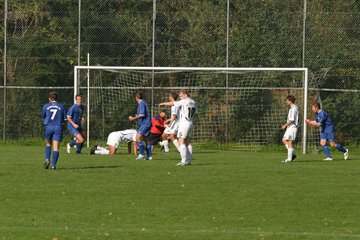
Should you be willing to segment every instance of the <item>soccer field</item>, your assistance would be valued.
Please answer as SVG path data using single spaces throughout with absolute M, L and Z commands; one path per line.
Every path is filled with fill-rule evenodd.
M 157 150 L 152 161 L 135 161 L 133 155 L 118 154 L 114 157 L 82 154 L 66 154 L 63 146 L 56 171 L 42 169 L 44 147 L 5 145 L 0 147 L 1 156 L 0 160 L 1 198 L 0 239 L 200 239 L 360 239 L 360 190 L 360 156 L 352 152 L 348 161 L 342 160 L 342 155 L 334 152 L 334 162 L 322 162 L 323 155 L 299 155 L 295 162 L 286 165 L 280 162 L 286 157 L 285 153 L 254 153 L 230 151 L 194 151 L 193 165 L 189 167 L 175 167 L 179 157 L 176 153 L 162 154 Z

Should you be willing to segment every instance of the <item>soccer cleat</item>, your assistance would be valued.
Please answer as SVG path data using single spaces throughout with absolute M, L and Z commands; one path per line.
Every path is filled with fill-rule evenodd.
M 293 161 L 292 160 L 294 159 L 286 159 L 281 162 L 286 163 Z
M 344 154 L 344 160 L 347 160 L 349 155 L 349 151 L 347 148 L 346 151 Z
M 52 170 L 56 170 L 56 166 L 52 166 L 51 169 Z
M 71 152 L 71 147 L 69 142 L 66 146 L 67 153 L 70 154 Z
M 292 160 L 293 162 L 296 158 L 297 157 L 295 153 L 294 155 L 293 153 L 291 161 Z
M 146 160 L 146 157 L 143 155 L 141 154 L 140 153 L 136 159 L 137 160 Z
M 189 166 L 192 164 L 190 163 L 185 163 L 180 162 L 174 166 Z
M 328 157 L 324 159 L 322 160 L 324 161 L 332 161 L 333 159 Z
M 152 160 L 152 155 L 151 157 L 147 157 L 146 160 Z
M 44 168 L 47 169 L 49 168 L 50 162 L 51 161 L 47 160 L 44 162 Z
M 97 149 L 98 145 L 96 145 L 90 150 L 90 154 L 95 154 L 95 152 Z

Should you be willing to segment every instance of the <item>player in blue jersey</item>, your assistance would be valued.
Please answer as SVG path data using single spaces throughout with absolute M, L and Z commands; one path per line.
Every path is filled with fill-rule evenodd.
M 69 143 L 67 145 L 67 153 L 71 153 L 71 148 L 76 145 L 77 147 L 76 153 L 81 153 L 82 148 L 85 140 L 85 134 L 81 124 L 83 120 L 84 107 L 82 104 L 82 96 L 78 94 L 78 95 L 75 96 L 75 104 L 69 108 L 68 112 L 67 113 L 67 118 L 68 122 L 67 127 L 71 135 L 74 139 Z
M 344 153 L 344 160 L 347 160 L 349 155 L 349 150 L 343 147 L 335 142 L 335 127 L 332 122 L 328 113 L 321 109 L 320 104 L 316 102 L 312 104 L 312 110 L 316 115 L 316 119 L 314 120 L 306 119 L 305 122 L 312 126 L 319 127 L 321 128 L 320 139 L 320 146 L 321 144 L 323 150 L 326 155 L 325 161 L 331 161 L 332 159 L 329 149 L 326 144 L 328 140 L 329 142 L 331 147 L 335 147 L 338 150 Z
M 137 114 L 134 116 L 130 116 L 128 117 L 130 121 L 132 121 L 136 120 L 138 124 L 138 131 L 136 137 L 137 147 L 138 145 L 139 150 L 139 154 L 136 160 L 151 160 L 151 146 L 147 145 L 146 149 L 147 153 L 147 159 L 145 156 L 144 146 L 142 142 L 143 138 L 149 136 L 150 132 L 151 124 L 151 117 L 149 113 L 148 105 L 143 99 L 142 93 L 141 92 L 137 92 L 135 98 L 135 99 L 138 104 L 137 110 Z
M 56 169 L 56 164 L 59 157 L 59 145 L 62 140 L 63 127 L 66 116 L 66 111 L 65 107 L 57 102 L 58 93 L 54 92 L 50 92 L 48 97 L 49 103 L 45 104 L 42 109 L 42 117 L 44 121 L 45 133 L 45 140 L 46 144 L 45 153 L 45 157 L 44 168 L 48 169 L 50 164 L 51 148 L 52 147 L 53 152 L 51 165 L 52 165 L 51 169 Z

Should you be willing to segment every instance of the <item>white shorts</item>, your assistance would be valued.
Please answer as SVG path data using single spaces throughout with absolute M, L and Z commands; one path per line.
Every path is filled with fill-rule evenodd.
M 178 127 L 177 137 L 180 138 L 191 138 L 192 134 L 193 127 L 193 123 L 188 121 L 183 121 L 179 123 L 179 129 Z
M 176 135 L 178 131 L 179 125 L 179 121 L 173 121 L 171 125 L 170 126 L 165 128 L 164 133 L 169 135 L 172 134 Z
M 296 127 L 289 127 L 291 128 L 287 128 L 286 130 L 283 138 L 287 140 L 295 141 L 294 140 L 296 139 L 297 129 Z
M 123 139 L 123 134 L 120 132 L 111 132 L 108 137 L 107 141 L 107 145 L 112 146 L 117 149 L 119 147 L 120 143 L 126 143 L 130 141 L 128 141 Z M 137 134 L 133 135 L 136 136 L 136 135 Z

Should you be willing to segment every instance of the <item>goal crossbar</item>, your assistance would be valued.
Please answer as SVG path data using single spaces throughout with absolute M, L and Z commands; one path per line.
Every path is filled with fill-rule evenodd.
M 303 72 L 303 84 L 304 100 L 303 107 L 304 105 L 303 114 L 303 122 L 307 117 L 307 110 L 308 106 L 307 102 L 308 96 L 308 68 L 288 68 L 284 67 L 280 68 L 276 67 L 256 68 L 252 67 L 153 67 L 131 66 L 90 66 L 74 66 L 74 97 L 78 92 L 78 74 L 79 70 L 118 70 L 141 71 L 151 71 L 155 72 L 164 71 L 170 71 L 174 72 L 179 71 L 199 71 L 220 72 L 225 73 L 234 72 L 238 72 L 242 71 L 247 72 L 255 71 L 260 72 L 264 71 L 297 72 Z M 306 141 L 307 127 L 305 123 L 303 128 L 302 151 L 304 155 L 306 152 Z M 90 88 L 88 79 L 87 90 L 91 89 Z M 231 89 L 231 87 L 227 87 L 224 89 Z

